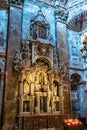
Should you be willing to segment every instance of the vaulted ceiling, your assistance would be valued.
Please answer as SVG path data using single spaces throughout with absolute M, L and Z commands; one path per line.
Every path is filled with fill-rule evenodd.
M 67 27 L 72 30 L 77 32 L 81 32 L 85 29 L 87 28 L 87 0 L 74 0 L 73 4 L 72 1 L 70 5 L 70 3 L 68 3 L 67 8 L 69 12 L 69 15 L 67 23 Z

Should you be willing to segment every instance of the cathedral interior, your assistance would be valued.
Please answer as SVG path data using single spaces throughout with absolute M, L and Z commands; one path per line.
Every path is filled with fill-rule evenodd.
M 79 119 L 84 122 L 84 125 L 87 126 L 87 0 L 0 0 L 0 130 L 64 130 L 63 123 L 64 119 Z

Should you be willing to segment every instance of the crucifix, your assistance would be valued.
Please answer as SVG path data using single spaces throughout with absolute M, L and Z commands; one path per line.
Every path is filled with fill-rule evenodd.
M 76 18 L 75 23 L 76 27 L 77 26 L 79 22 L 80 26 L 79 30 L 81 30 L 83 25 L 83 22 L 86 21 L 87 21 L 87 17 L 86 19 L 85 17 L 82 13 L 79 18 Z

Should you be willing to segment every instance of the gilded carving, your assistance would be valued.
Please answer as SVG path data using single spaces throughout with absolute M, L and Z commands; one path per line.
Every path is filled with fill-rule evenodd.
M 30 86 L 28 82 L 26 81 L 24 81 L 24 94 L 30 94 Z
M 38 114 L 47 113 L 47 114 L 52 113 L 56 113 L 60 112 L 60 106 L 59 108 L 61 102 L 60 95 L 60 88 L 58 82 L 58 74 L 59 73 L 55 72 L 59 70 L 55 69 L 55 64 L 57 67 L 58 63 L 58 58 L 53 44 L 48 44 L 52 38 L 49 32 L 49 24 L 47 24 L 45 18 L 42 13 L 43 12 L 39 11 L 37 16 L 33 19 L 31 21 L 31 35 L 32 39 L 29 40 L 27 39 L 29 42 L 29 44 L 26 43 L 28 42 L 23 42 L 22 45 L 22 50 L 20 53 L 16 52 L 14 59 L 14 70 L 18 72 L 19 80 L 19 92 L 20 98 L 18 98 L 19 102 L 19 114 L 25 114 L 27 111 L 27 113 L 32 115 L 34 113 Z M 38 39 L 45 39 L 45 42 L 40 40 Z M 38 15 L 39 17 L 40 15 L 42 19 L 39 19 Z M 37 26 L 40 29 L 38 30 L 37 31 Z
M 56 106 L 57 108 L 54 109 L 54 108 L 51 109 L 53 103 L 55 107 L 55 102 L 59 101 L 60 99 L 56 97 L 59 97 L 59 90 L 58 81 L 54 81 L 54 76 L 51 76 L 51 73 L 48 77 L 48 67 L 39 65 L 38 64 L 37 68 L 32 69 L 32 66 L 31 68 L 27 68 L 27 71 L 25 68 L 24 76 L 25 74 L 23 81 L 24 79 L 23 84 L 23 93 L 22 97 L 23 101 L 23 111 L 26 112 L 35 113 L 33 112 L 38 113 L 44 113 L 57 112 L 58 108 L 57 103 Z M 52 85 L 49 81 L 50 78 L 51 82 L 53 81 Z M 21 105 L 20 107 L 22 107 Z

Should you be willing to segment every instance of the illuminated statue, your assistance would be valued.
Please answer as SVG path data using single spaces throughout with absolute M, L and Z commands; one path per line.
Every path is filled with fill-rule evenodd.
M 29 94 L 30 92 L 29 87 L 30 87 L 28 82 L 26 81 L 24 81 L 24 94 Z

